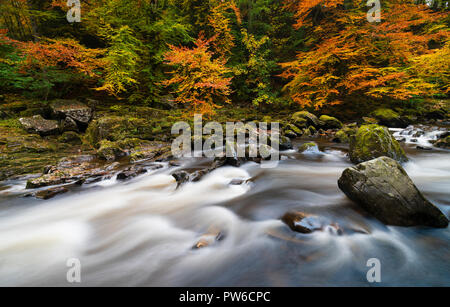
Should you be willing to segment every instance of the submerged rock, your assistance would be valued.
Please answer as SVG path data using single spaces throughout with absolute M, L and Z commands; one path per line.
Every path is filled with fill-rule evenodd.
M 391 158 L 399 162 L 407 162 L 408 160 L 404 151 L 398 141 L 394 138 L 386 127 L 375 125 L 363 125 L 358 131 L 355 137 L 351 140 L 350 147 L 350 158 L 353 163 L 357 164 L 381 157 L 386 156 Z
M 34 195 L 35 198 L 46 200 L 50 199 L 56 196 L 56 195 L 63 194 L 68 192 L 68 189 L 64 187 L 54 187 L 56 188 L 52 188 L 36 192 Z
M 307 143 L 303 144 L 299 149 L 299 152 L 302 153 L 308 152 L 319 151 L 319 148 L 317 143 L 311 142 L 312 143 Z
M 339 180 L 339 187 L 348 197 L 354 201 L 379 220 L 388 225 L 409 227 L 412 226 L 425 226 L 441 228 L 448 227 L 449 222 L 446 216 L 435 206 L 426 199 L 414 184 L 400 164 L 391 158 L 386 157 L 382 157 L 345 170 L 342 176 Z
M 128 180 L 136 177 L 143 174 L 147 173 L 147 171 L 145 168 L 141 167 L 132 166 L 120 172 L 117 176 L 117 180 L 122 181 Z
M 282 217 L 282 221 L 289 226 L 291 230 L 304 234 L 310 234 L 316 231 L 322 230 L 324 226 L 322 222 L 318 217 L 306 214 L 302 212 L 288 212 Z
M 24 118 L 20 118 L 19 120 L 22 125 L 24 129 L 31 133 L 36 133 L 42 136 L 54 135 L 59 134 L 59 127 L 57 121 L 49 120 L 44 119 L 41 115 L 36 115 L 36 116 Z

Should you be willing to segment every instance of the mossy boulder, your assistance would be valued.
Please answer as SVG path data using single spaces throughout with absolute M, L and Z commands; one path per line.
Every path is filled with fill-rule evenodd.
M 103 140 L 114 142 L 126 139 L 135 138 L 146 140 L 153 140 L 157 138 L 155 134 L 155 128 L 157 128 L 157 122 L 149 119 L 137 118 L 121 116 L 112 116 L 108 117 L 103 117 L 91 122 L 86 132 L 86 139 L 93 147 L 99 148 L 100 142 Z
M 291 131 L 297 135 L 298 136 L 302 136 L 303 134 L 303 130 L 299 128 L 295 125 L 291 124 L 287 124 L 285 128 L 287 132 L 288 131 Z
M 311 152 L 318 152 L 319 150 L 318 144 L 317 144 L 313 142 L 309 142 L 311 143 L 306 143 L 301 146 L 300 145 L 299 151 L 300 153 Z
M 354 201 L 379 220 L 388 225 L 409 227 L 414 226 L 425 226 L 441 228 L 447 228 L 449 223 L 448 219 L 437 207 L 427 200 L 414 184 L 400 164 L 396 161 L 387 157 L 382 157 L 345 170 L 339 181 L 339 187 L 348 197 Z
M 346 144 L 350 143 L 352 138 L 355 136 L 358 130 L 356 127 L 352 127 L 346 126 L 340 130 L 336 133 L 334 139 L 332 140 L 336 143 L 339 143 Z
M 355 137 L 350 141 L 350 158 L 353 163 L 357 164 L 372 160 L 384 156 L 389 157 L 399 162 L 408 162 L 405 152 L 398 142 L 391 134 L 387 128 L 379 125 L 363 125 L 358 131 Z
M 312 125 L 313 126 L 318 127 L 320 123 L 319 119 L 313 114 L 309 112 L 305 111 L 295 113 L 292 117 L 292 121 L 297 127 L 302 128 L 307 128 L 307 127 Z
M 74 100 L 54 100 L 50 106 L 52 110 L 53 114 L 59 118 L 64 119 L 68 117 L 72 119 L 82 126 L 87 127 L 93 116 L 93 112 L 91 108 L 84 104 L 78 101 Z
M 394 111 L 390 109 L 386 108 L 380 108 L 373 112 L 373 117 L 377 120 L 378 120 L 380 125 L 386 126 L 392 128 L 406 128 L 409 124 L 405 118 L 402 118 L 401 115 Z
M 327 129 L 339 129 L 343 127 L 343 125 L 341 121 L 334 117 L 323 115 L 319 119 L 322 124 L 322 128 Z

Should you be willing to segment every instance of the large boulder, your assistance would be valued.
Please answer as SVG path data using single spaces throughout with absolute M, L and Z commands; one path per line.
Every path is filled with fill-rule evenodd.
M 392 128 L 405 128 L 409 125 L 408 121 L 407 121 L 399 115 L 399 114 L 392 110 L 387 108 L 380 108 L 373 112 L 373 116 L 377 121 L 378 119 L 379 124 Z
M 342 122 L 337 119 L 337 118 L 325 115 L 324 115 L 320 117 L 320 121 L 324 129 L 341 129 L 343 126 Z
M 317 127 L 321 124 L 318 118 L 313 114 L 306 111 L 296 112 L 292 117 L 292 120 L 295 125 L 300 128 L 307 128 L 308 126 L 312 126 Z
M 86 105 L 78 101 L 74 100 L 57 100 L 51 103 L 51 108 L 54 114 L 59 118 L 64 119 L 68 117 L 72 119 L 82 126 L 87 127 L 92 118 L 93 114 L 92 109 Z
M 381 157 L 386 156 L 403 163 L 408 161 L 405 152 L 396 139 L 391 134 L 387 128 L 379 125 L 363 125 L 358 131 L 355 137 L 350 141 L 350 151 L 349 153 L 351 161 L 356 164 L 372 160 Z
M 42 136 L 55 135 L 59 133 L 59 127 L 57 121 L 49 120 L 44 119 L 41 115 L 36 115 L 36 116 L 24 118 L 20 118 L 19 120 L 24 129 L 31 133 L 36 133 Z
M 342 176 L 339 180 L 339 187 L 348 197 L 354 201 L 379 220 L 388 225 L 409 227 L 414 226 L 427 226 L 431 227 L 444 228 L 448 227 L 449 222 L 447 217 L 435 206 L 426 199 L 414 184 L 400 164 L 396 161 L 387 157 L 382 157 L 345 170 Z

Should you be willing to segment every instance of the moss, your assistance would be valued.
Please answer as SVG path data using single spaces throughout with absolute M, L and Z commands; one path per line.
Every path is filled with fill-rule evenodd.
M 101 159 L 108 161 L 114 161 L 123 157 L 127 155 L 126 154 L 125 152 L 121 147 L 119 143 L 113 142 L 106 140 L 102 140 L 100 143 L 100 147 L 97 152 L 97 156 Z
M 303 130 L 292 124 L 288 124 L 285 128 L 286 130 L 290 130 L 296 134 L 298 136 L 304 135 L 303 134 Z
M 356 127 L 350 127 L 346 126 L 337 132 L 335 136 L 335 140 L 333 141 L 340 143 L 350 143 L 351 139 L 355 136 L 358 130 Z
M 302 153 L 313 150 L 318 149 L 318 145 L 315 143 L 313 142 L 309 142 L 311 143 L 306 143 L 302 145 L 299 149 L 299 152 Z
M 343 127 L 343 126 L 342 122 L 337 119 L 337 118 L 325 115 L 322 115 L 319 120 L 322 122 L 323 122 L 323 127 L 327 129 L 339 129 Z
M 390 133 L 388 129 L 385 127 L 377 125 L 363 125 L 358 131 L 355 138 L 351 141 L 350 148 L 350 158 L 353 163 L 361 163 L 384 156 L 389 157 L 400 162 L 406 162 L 408 160 L 404 151 L 400 145 Z
M 292 120 L 297 127 L 302 128 L 306 128 L 308 124 L 314 126 L 318 126 L 320 122 L 318 118 L 313 114 L 306 111 L 296 112 L 292 117 Z
M 81 137 L 75 132 L 69 131 L 64 133 L 58 138 L 58 142 L 65 143 L 79 145 L 83 144 L 82 143 Z

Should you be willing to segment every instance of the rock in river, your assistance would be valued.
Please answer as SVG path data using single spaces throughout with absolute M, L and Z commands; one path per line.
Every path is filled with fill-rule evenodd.
M 351 139 L 350 148 L 350 153 L 349 153 L 351 161 L 356 164 L 366 162 L 380 157 L 387 156 L 402 163 L 408 161 L 405 153 L 398 141 L 394 138 L 386 127 L 375 125 L 363 125 L 358 131 L 355 137 Z
M 51 105 L 52 110 L 55 115 L 63 119 L 68 117 L 74 120 L 79 124 L 80 124 L 86 128 L 92 118 L 93 113 L 91 108 L 82 103 L 75 100 L 55 100 Z
M 414 184 L 400 164 L 394 160 L 387 157 L 382 157 L 345 170 L 339 181 L 339 187 L 348 197 L 354 201 L 379 220 L 388 225 L 409 227 L 414 226 L 426 226 L 440 228 L 444 228 L 448 227 L 449 222 L 447 217 L 434 205 L 426 199 Z

